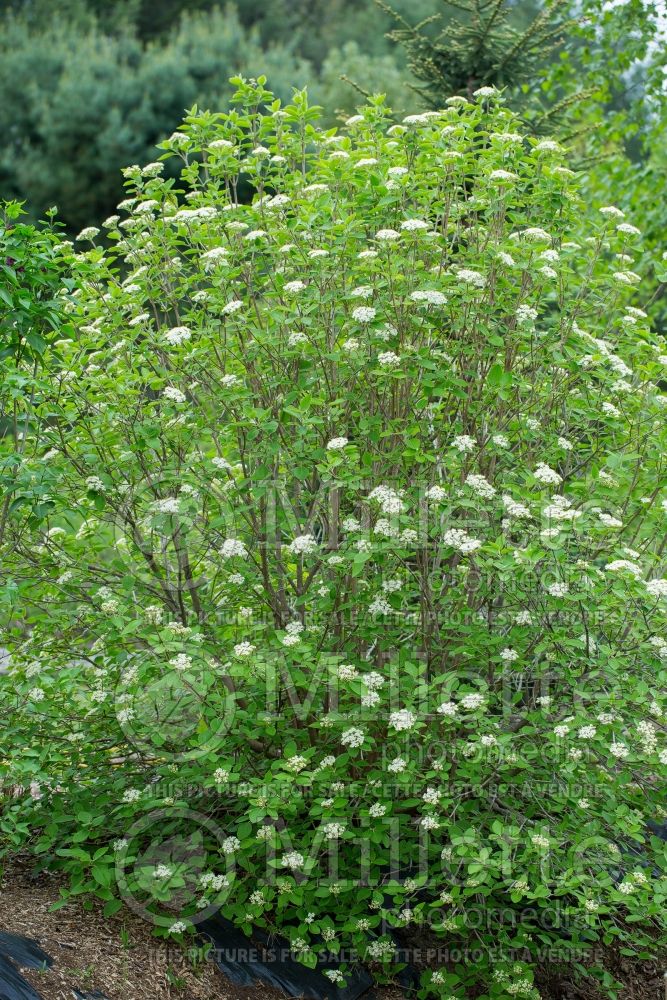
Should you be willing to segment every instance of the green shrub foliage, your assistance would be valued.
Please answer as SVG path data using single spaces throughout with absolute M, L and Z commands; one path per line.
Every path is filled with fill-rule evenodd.
M 324 949 L 346 958 L 331 980 L 345 976 L 350 949 L 389 974 L 395 967 L 391 930 L 433 937 L 450 956 L 422 974 L 421 996 L 454 997 L 474 988 L 494 997 L 535 996 L 532 966 L 550 945 L 565 962 L 602 940 L 645 954 L 664 932 L 665 846 L 648 827 L 665 819 L 658 786 L 667 765 L 664 528 L 667 505 L 663 383 L 667 351 L 638 306 L 639 231 L 613 206 L 600 205 L 582 229 L 583 207 L 565 150 L 552 141 L 526 136 L 493 87 L 394 125 L 382 100 L 373 100 L 340 129 L 323 129 L 302 92 L 284 107 L 259 81 L 240 80 L 228 114 L 192 114 L 162 147 L 167 163 L 180 162 L 180 180 L 167 179 L 163 160 L 126 169 L 127 198 L 104 226 L 111 250 L 88 228 L 68 254 L 80 285 L 66 303 L 74 333 L 45 349 L 43 367 L 18 405 L 30 413 L 12 489 L 3 596 L 13 674 L 2 690 L 3 832 L 11 849 L 30 848 L 71 877 L 72 892 L 100 896 L 110 914 L 125 900 L 167 934 L 182 934 L 217 907 L 241 927 L 278 930 L 307 965 Z

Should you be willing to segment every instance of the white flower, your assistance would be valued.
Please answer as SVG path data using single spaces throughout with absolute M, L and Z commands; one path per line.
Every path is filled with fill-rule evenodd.
M 628 236 L 641 236 L 641 230 L 635 226 L 631 226 L 629 222 L 622 222 L 616 227 L 616 231 L 620 233 L 624 233 Z
M 598 516 L 600 522 L 607 527 L 612 528 L 623 528 L 623 522 L 609 514 L 602 512 L 598 514 Z
M 235 539 L 226 539 L 218 553 L 225 559 L 236 557 L 246 558 L 248 554 L 246 546 L 242 541 Z
M 307 535 L 298 536 L 289 544 L 289 551 L 293 554 L 297 555 L 310 554 L 316 550 L 318 546 L 316 539 L 312 534 L 305 534 Z
M 185 670 L 189 669 L 192 663 L 192 658 L 183 652 L 176 655 L 176 656 L 169 660 L 169 665 L 178 670 Z
M 554 470 L 544 463 L 539 463 L 535 470 L 534 475 L 537 480 L 545 484 L 550 484 L 557 485 L 562 481 L 562 477 Z
M 403 709 L 390 714 L 389 721 L 389 725 L 397 731 L 402 731 L 412 729 L 416 723 L 417 717 L 411 711 Z
M 367 323 L 372 322 L 376 315 L 376 311 L 373 307 L 365 306 L 359 306 L 352 310 L 352 317 L 356 322 L 363 323 Z
M 335 822 L 324 825 L 323 830 L 325 836 L 330 839 L 338 839 L 345 832 L 346 826 L 342 823 Z
M 294 851 L 290 851 L 284 855 L 281 860 L 281 866 L 293 869 L 291 870 L 302 868 L 305 861 L 304 856 L 298 852 Z
M 92 226 L 90 226 L 83 229 L 78 235 L 75 239 L 78 241 L 90 241 L 94 239 L 100 232 L 99 228 Z
M 649 594 L 654 597 L 667 597 L 667 579 L 654 579 L 646 582 L 646 589 Z
M 430 305 L 443 305 L 447 303 L 447 298 L 443 293 L 436 290 L 428 289 L 423 290 L 416 290 L 411 293 L 410 297 L 413 301 L 420 302 L 424 302 Z
M 484 699 L 483 696 L 477 693 L 471 693 L 464 696 L 461 700 L 463 707 L 469 710 L 474 710 L 481 707 L 484 703 Z
M 444 544 L 449 546 L 464 554 L 468 554 L 479 549 L 482 545 L 481 541 L 470 536 L 463 529 L 449 529 L 444 533 L 443 538 Z
M 173 346 L 177 346 L 187 341 L 191 338 L 191 330 L 187 327 L 182 326 L 178 327 L 175 327 L 169 330 L 163 335 L 166 342 Z
M 158 207 L 158 202 L 154 199 L 147 199 L 137 204 L 135 210 L 136 214 L 149 214 Z
M 231 300 L 222 307 L 221 312 L 222 315 L 228 315 L 232 314 L 236 312 L 243 307 L 243 302 L 240 300 Z
M 407 763 L 403 758 L 397 757 L 392 760 L 388 765 L 388 770 L 392 773 L 400 773 L 406 769 Z
M 294 773 L 298 773 L 308 765 L 308 762 L 306 758 L 300 755 L 295 755 L 285 761 L 285 766 Z
M 639 275 L 629 270 L 613 272 L 612 277 L 617 283 L 627 285 L 632 285 L 642 281 Z
M 599 212 L 604 215 L 617 218 L 625 218 L 625 213 L 621 210 L 614 206 L 606 206 L 599 209 Z
M 390 228 L 386 228 L 378 231 L 375 235 L 375 239 L 382 241 L 392 241 L 398 239 L 400 235 L 396 230 Z
M 461 268 L 456 272 L 456 276 L 459 281 L 481 288 L 485 286 L 486 280 L 482 274 L 473 270 Z
M 34 687 L 28 691 L 28 696 L 32 701 L 39 702 L 43 701 L 45 697 L 45 693 L 44 690 L 38 687 Z
M 498 92 L 496 88 L 492 86 L 483 86 L 474 91 L 472 95 L 480 98 L 484 98 L 496 96 Z
M 452 447 L 462 453 L 472 452 L 476 447 L 476 443 L 474 439 L 468 435 L 459 435 L 452 440 Z
M 128 327 L 134 328 L 144 323 L 150 321 L 151 317 L 149 313 L 145 312 L 139 314 L 128 321 Z
M 398 366 L 401 360 L 399 356 L 394 352 L 390 351 L 381 352 L 377 357 L 378 362 L 382 368 L 392 368 Z
M 564 724 L 558 724 L 554 729 L 554 733 L 557 737 L 562 738 L 568 735 L 570 731 L 568 726 Z
M 471 488 L 477 495 L 487 499 L 493 497 L 497 491 L 488 481 L 483 475 L 471 474 L 466 477 L 465 484 Z
M 458 711 L 458 707 L 455 703 L 451 701 L 447 701 L 440 704 L 437 709 L 438 714 L 440 714 L 446 717 L 455 717 Z
M 597 732 L 596 727 L 591 725 L 587 725 L 580 728 L 577 734 L 579 738 L 584 739 L 589 739 L 594 738 Z
M 520 305 L 517 309 L 515 313 L 518 325 L 523 325 L 533 323 L 537 318 L 538 314 L 537 310 L 527 305 Z
M 491 172 L 489 176 L 491 180 L 506 181 L 512 181 L 520 179 L 517 174 L 512 172 L 501 169 L 496 169 Z
M 356 727 L 352 727 L 341 734 L 341 744 L 354 748 L 357 748 L 363 745 L 365 736 L 363 730 Z
M 370 286 L 358 286 L 353 289 L 350 293 L 351 297 L 364 299 L 371 298 L 373 294 L 373 288 Z
M 400 226 L 401 230 L 413 232 L 416 231 L 422 231 L 427 230 L 430 228 L 429 224 L 423 220 L 415 218 L 403 220 Z
M 234 655 L 240 658 L 246 658 L 252 655 L 256 648 L 255 645 L 247 641 L 243 641 L 233 646 Z
M 391 607 L 384 597 L 378 596 L 374 600 L 369 607 L 369 613 L 373 615 L 389 614 L 393 611 Z
M 333 438 L 328 442 L 326 446 L 327 450 L 334 451 L 343 450 L 347 446 L 348 442 L 348 438 L 342 436 Z
M 546 590 L 551 596 L 560 598 L 566 596 L 569 591 L 569 588 L 567 584 L 562 582 L 557 582 L 547 586 Z
M 289 294 L 297 294 L 306 288 L 306 286 L 304 282 L 300 280 L 295 280 L 289 282 L 284 285 L 284 291 Z
M 172 934 L 181 934 L 188 929 L 188 925 L 186 924 L 184 920 L 176 920 L 169 929 L 167 933 Z
M 530 227 L 520 232 L 511 233 L 511 238 L 522 238 L 530 242 L 551 242 L 551 236 L 544 229 L 537 227 Z

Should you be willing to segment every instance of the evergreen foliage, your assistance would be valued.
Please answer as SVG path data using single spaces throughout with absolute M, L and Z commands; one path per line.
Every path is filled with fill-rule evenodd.
M 573 22 L 564 16 L 570 5 L 569 0 L 551 0 L 542 8 L 537 8 L 527 24 L 517 23 L 520 13 L 505 0 L 444 0 L 445 6 L 455 11 L 455 15 L 443 20 L 443 14 L 437 13 L 412 26 L 403 15 L 383 0 L 376 0 L 380 8 L 394 19 L 397 25 L 390 33 L 390 38 L 405 47 L 409 67 L 419 83 L 415 89 L 430 107 L 440 108 L 448 96 L 459 94 L 469 98 L 480 86 L 491 86 L 513 90 L 526 81 L 534 82 L 540 75 L 550 57 L 563 42 Z M 526 4 L 517 9 L 524 12 Z

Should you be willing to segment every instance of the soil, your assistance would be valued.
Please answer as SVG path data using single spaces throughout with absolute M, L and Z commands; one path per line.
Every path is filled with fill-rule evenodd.
M 47 970 L 22 969 L 22 974 L 45 1000 L 73 1000 L 75 989 L 85 994 L 98 991 L 110 1000 L 279 1000 L 284 994 L 263 985 L 245 988 L 232 985 L 212 962 L 206 961 L 194 969 L 186 953 L 177 944 L 152 937 L 150 925 L 128 911 L 121 911 L 112 918 L 104 917 L 96 906 L 87 911 L 76 898 L 53 913 L 49 908 L 60 898 L 59 887 L 65 883 L 59 874 L 41 873 L 35 877 L 29 859 L 18 859 L 9 864 L 0 878 L 0 930 L 32 938 L 52 957 L 53 965 Z M 667 980 L 663 979 L 667 963 L 641 962 L 629 959 L 613 949 L 605 949 L 603 956 L 605 966 L 624 987 L 618 994 L 619 1000 L 667 1000 Z M 544 1000 L 607 1000 L 590 980 L 583 984 L 569 969 L 546 966 L 539 970 L 536 983 Z M 399 988 L 383 987 L 373 990 L 374 1000 L 400 1000 L 409 995 Z

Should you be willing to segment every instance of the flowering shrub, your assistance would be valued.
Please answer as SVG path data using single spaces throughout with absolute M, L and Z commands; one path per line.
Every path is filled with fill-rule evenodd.
M 378 99 L 337 130 L 321 131 L 303 93 L 282 108 L 260 81 L 240 81 L 230 113 L 193 115 L 162 147 L 182 161 L 182 190 L 162 178 L 162 162 L 127 169 L 128 198 L 105 224 L 111 251 L 88 229 L 69 258 L 80 283 L 67 305 L 76 335 L 46 350 L 14 482 L 5 607 L 13 677 L 3 691 L 4 833 L 11 848 L 24 845 L 71 874 L 72 892 L 99 895 L 110 914 L 125 899 L 165 933 L 183 933 L 218 908 L 242 928 L 279 929 L 306 965 L 326 951 L 333 985 L 344 979 L 352 949 L 391 974 L 395 939 L 427 930 L 445 949 L 422 977 L 421 996 L 453 997 L 482 986 L 492 997 L 535 996 L 532 967 L 550 945 L 565 962 L 601 940 L 645 953 L 664 928 L 665 849 L 649 827 L 665 817 L 658 789 L 667 762 L 665 677 L 667 574 L 662 553 L 665 517 L 664 346 L 633 302 L 638 233 L 616 208 L 603 206 L 582 235 L 582 207 L 565 152 L 553 141 L 527 138 L 493 89 L 394 124 Z

